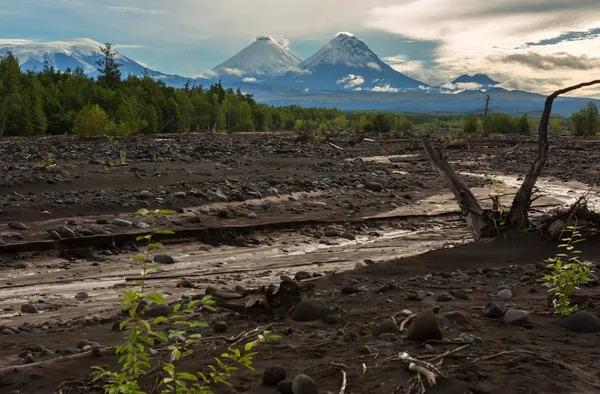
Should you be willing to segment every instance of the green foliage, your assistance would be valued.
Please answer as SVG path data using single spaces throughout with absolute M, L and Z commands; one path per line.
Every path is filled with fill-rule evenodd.
M 532 125 L 529 121 L 527 114 L 525 113 L 518 121 L 516 125 L 516 132 L 519 134 L 523 135 L 527 135 L 531 134 L 532 129 Z
M 73 128 L 73 133 L 80 137 L 95 137 L 109 135 L 115 131 L 116 127 L 113 121 L 109 117 L 107 113 L 97 104 L 94 104 L 83 108 L 78 114 L 75 120 Z
M 598 109 L 594 102 L 590 101 L 586 106 L 577 112 L 572 114 L 570 119 L 573 125 L 573 134 L 577 136 L 592 136 L 597 134 L 600 130 L 600 117 Z
M 98 78 L 99 83 L 108 88 L 113 89 L 117 87 L 121 82 L 121 73 L 119 67 L 122 65 L 115 60 L 117 52 L 113 50 L 110 43 L 106 43 L 104 47 L 99 47 L 104 57 L 96 62 L 98 67 L 97 69 L 100 74 Z
M 556 132 L 560 132 L 563 130 L 564 126 L 564 120 L 560 115 L 556 114 L 552 116 L 550 125 L 552 130 Z
M 159 343 L 168 344 L 169 359 L 159 365 L 163 375 L 157 384 L 161 394 L 213 394 L 211 387 L 219 384 L 230 386 L 231 375 L 241 367 L 253 370 L 252 363 L 256 347 L 263 342 L 280 338 L 266 331 L 259 335 L 257 340 L 245 344 L 243 351 L 236 348 L 230 348 L 219 357 L 215 358 L 216 365 L 209 365 L 206 373 L 199 371 L 194 373 L 182 372 L 177 369 L 180 362 L 194 352 L 194 346 L 201 343 L 202 336 L 197 333 L 197 329 L 209 325 L 205 322 L 192 319 L 197 310 L 213 311 L 214 301 L 208 296 L 182 304 L 175 304 L 172 309 L 173 314 L 168 317 L 161 316 L 149 321 L 144 318 L 144 312 L 151 304 L 166 305 L 166 299 L 162 294 L 147 291 L 145 279 L 150 271 L 158 267 L 152 264 L 152 256 L 155 251 L 163 248 L 163 244 L 155 240 L 155 236 L 175 234 L 170 230 L 157 230 L 137 238 L 137 242 L 148 242 L 144 254 L 132 258 L 131 263 L 142 263 L 141 280 L 136 282 L 139 288 L 126 290 L 122 302 L 127 318 L 120 323 L 120 330 L 125 333 L 125 342 L 117 348 L 116 353 L 121 369 L 117 371 L 111 371 L 99 366 L 92 367 L 92 375 L 95 382 L 102 382 L 104 394 L 147 394 L 140 386 L 140 379 L 151 371 L 149 348 Z M 159 216 L 176 214 L 170 210 L 150 210 L 143 208 L 136 213 L 150 217 L 149 222 L 153 227 Z M 169 325 L 173 327 L 166 333 L 157 328 Z
M 478 117 L 474 114 L 469 114 L 465 119 L 463 125 L 463 132 L 471 134 L 476 133 L 479 129 L 479 121 Z
M 52 155 L 48 153 L 46 160 L 37 162 L 34 164 L 34 168 L 41 169 L 45 171 L 49 172 L 53 171 L 56 166 L 56 164 L 55 160 Z
M 492 212 L 494 216 L 494 220 L 496 220 L 500 226 L 506 225 L 506 219 L 509 212 L 509 208 L 500 203 L 500 188 L 503 182 L 496 177 L 498 176 L 489 176 L 490 183 L 493 190 L 494 191 L 488 195 L 492 201 Z
M 550 264 L 546 267 L 551 271 L 540 280 L 544 286 L 549 288 L 554 297 L 553 302 L 555 313 L 566 316 L 578 311 L 577 305 L 571 305 L 571 297 L 575 290 L 579 289 L 578 285 L 587 283 L 595 278 L 591 268 L 592 264 L 588 261 L 582 260 L 580 256 L 582 251 L 576 249 L 576 245 L 584 240 L 580 232 L 581 227 L 573 226 L 567 228 L 567 234 L 561 239 L 564 243 L 558 246 L 566 251 L 566 253 L 558 253 L 552 258 L 547 260 Z

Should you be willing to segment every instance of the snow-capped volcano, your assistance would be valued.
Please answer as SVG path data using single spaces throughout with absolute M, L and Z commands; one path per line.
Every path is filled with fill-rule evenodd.
M 366 44 L 351 33 L 341 32 L 336 34 L 334 38 L 311 57 L 299 64 L 303 72 L 290 73 L 270 81 L 269 83 L 298 87 L 311 90 L 367 90 L 383 92 L 392 92 L 416 90 L 426 90 L 430 87 L 423 83 L 398 72 L 382 61 Z
M 26 40 L 0 40 L 0 56 L 4 55 L 10 50 L 19 60 L 22 70 L 42 71 L 46 62 L 49 66 L 61 71 L 69 69 L 74 70 L 79 67 L 90 77 L 97 77 L 98 73 L 96 62 L 104 57 L 100 49 L 105 45 L 88 38 L 80 38 L 49 42 L 38 42 Z M 142 76 L 147 68 L 143 65 L 117 52 L 116 61 L 121 64 L 120 70 L 124 79 L 130 75 Z M 165 74 L 148 69 L 148 75 L 156 79 L 160 79 L 169 85 L 176 86 L 182 86 L 189 78 Z
M 301 60 L 290 52 L 282 43 L 269 36 L 258 36 L 254 42 L 226 61 L 216 67 L 211 71 L 218 77 L 225 80 L 230 79 L 244 80 L 253 82 L 259 80 L 275 77 L 290 72 L 300 71 L 298 66 Z
M 366 44 L 350 33 L 344 32 L 336 33 L 336 37 L 322 48 L 315 54 L 300 64 L 303 69 L 314 69 L 320 66 L 334 66 L 339 65 L 353 67 L 369 67 L 379 71 L 386 65 L 384 64 L 375 53 L 370 50 Z

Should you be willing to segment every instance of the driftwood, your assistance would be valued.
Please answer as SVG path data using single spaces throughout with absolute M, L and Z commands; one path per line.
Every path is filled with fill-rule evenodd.
M 600 80 L 594 80 L 558 90 L 547 96 L 538 131 L 538 155 L 514 197 L 503 228 L 522 228 L 529 227 L 529 219 L 528 212 L 531 206 L 533 190 L 547 160 L 549 147 L 548 142 L 548 128 L 553 102 L 560 95 L 585 87 L 600 84 Z M 423 146 L 432 163 L 444 177 L 450 186 L 458 202 L 462 213 L 473 232 L 476 240 L 490 233 L 485 229 L 498 226 L 489 224 L 493 218 L 485 213 L 470 190 L 455 173 L 452 168 L 439 151 L 434 150 L 426 137 L 422 137 Z
M 283 280 L 279 286 L 272 285 L 266 286 L 262 286 L 257 289 L 249 291 L 241 297 L 237 299 L 233 299 L 229 297 L 220 298 L 218 293 L 211 294 L 217 306 L 243 314 L 252 315 L 283 316 L 302 300 L 302 293 L 311 293 L 314 283 L 301 284 L 290 280 Z

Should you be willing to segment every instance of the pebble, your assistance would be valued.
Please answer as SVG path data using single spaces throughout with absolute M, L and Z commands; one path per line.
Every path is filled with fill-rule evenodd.
M 482 317 L 493 318 L 498 318 L 504 316 L 505 312 L 504 311 L 500 306 L 493 302 L 489 302 L 483 309 L 481 313 Z
M 439 340 L 443 339 L 443 335 L 437 323 L 437 319 L 432 309 L 428 309 L 417 314 L 410 325 L 407 335 L 407 339 L 414 341 Z
M 145 199 L 149 199 L 154 197 L 154 194 L 151 192 L 147 190 L 142 190 L 138 195 L 138 199 L 145 200 Z
M 69 239 L 73 239 L 77 238 L 75 232 L 68 227 L 64 225 L 60 226 L 58 226 L 55 230 L 60 236 L 62 238 Z
M 22 305 L 21 306 L 21 312 L 24 313 L 28 313 L 33 314 L 38 313 L 38 311 L 36 307 L 34 305 L 30 304 L 24 304 Z
M 448 312 L 444 314 L 444 318 L 448 320 L 456 323 L 461 325 L 465 325 L 469 323 L 469 320 L 467 316 L 462 312 L 458 311 L 451 311 L 453 312 Z
M 2 335 L 15 335 L 15 332 L 12 330 L 8 328 L 5 328 L 0 331 L 1 336 Z
M 175 263 L 174 259 L 170 256 L 165 254 L 158 254 L 154 256 L 153 260 L 155 263 L 162 264 L 173 264 Z
M 509 299 L 512 297 L 512 293 L 510 289 L 502 289 L 504 290 L 501 290 L 497 293 L 497 297 L 504 299 Z
M 133 225 L 134 224 L 130 221 L 125 220 L 116 218 L 112 220 L 112 224 L 116 226 L 127 227 L 129 227 Z
M 523 323 L 528 321 L 529 314 L 527 311 L 521 310 L 508 310 L 504 316 L 504 318 L 505 322 L 510 323 Z
M 300 281 L 310 279 L 312 278 L 312 276 L 309 272 L 303 271 L 299 271 L 294 275 L 294 279 L 297 281 Z
M 181 191 L 179 192 L 175 192 L 173 195 L 173 197 L 178 198 L 184 198 L 188 195 L 185 192 Z
M 77 344 L 77 349 L 81 350 L 87 346 L 94 347 L 101 347 L 101 346 L 98 342 L 87 339 L 86 339 L 79 341 Z
M 383 190 L 383 186 L 381 183 L 375 182 L 368 182 L 364 184 L 364 188 L 375 192 L 380 192 Z
M 222 208 L 224 209 L 220 209 L 217 214 L 217 217 L 224 219 L 230 218 L 231 217 L 231 213 L 228 209 Z
M 227 323 L 223 321 L 218 321 L 214 324 L 213 328 L 214 332 L 219 333 L 224 333 L 227 331 L 228 327 Z
M 22 230 L 27 230 L 29 227 L 22 223 L 21 222 L 11 221 L 12 222 L 8 222 L 8 227 L 11 229 L 15 230 L 19 230 L 24 231 Z
M 448 302 L 453 300 L 454 298 L 453 296 L 447 293 L 442 293 L 437 297 L 437 301 L 440 302 Z
M 588 312 L 582 311 L 569 316 L 560 321 L 560 326 L 569 331 L 577 333 L 595 333 L 600 332 L 600 318 L 593 314 Z
M 362 262 L 357 262 L 354 267 L 355 270 L 361 269 L 367 267 L 368 265 L 366 263 Z
M 449 294 L 456 298 L 463 300 L 469 300 L 470 298 L 468 295 L 466 290 L 462 289 L 458 290 L 453 290 L 449 291 Z
M 27 353 L 22 359 L 23 364 L 30 364 L 35 362 L 34 356 L 30 353 Z
M 90 296 L 85 292 L 80 292 L 75 295 L 75 299 L 82 300 L 90 298 Z
M 374 332 L 374 337 L 378 337 L 383 334 L 390 333 L 396 334 L 400 332 L 399 328 L 396 323 L 390 320 L 387 320 L 382 323 L 378 325 Z
M 136 228 L 141 229 L 146 229 L 150 227 L 150 225 L 144 222 L 136 222 L 132 225 Z
M 324 304 L 318 301 L 310 299 L 304 299 L 299 302 L 291 313 L 290 316 L 292 320 L 300 322 L 306 322 L 320 320 L 331 314 L 330 313 L 329 308 Z
M 316 383 L 313 379 L 308 376 L 303 374 L 298 374 L 295 378 L 292 385 L 292 390 L 294 394 L 318 394 L 318 388 Z
M 153 318 L 161 316 L 165 317 L 169 315 L 172 311 L 170 307 L 167 305 L 161 304 L 157 304 L 147 309 L 143 312 L 143 316 Z
M 274 387 L 278 385 L 278 383 L 285 380 L 287 376 L 287 373 L 285 369 L 279 366 L 270 366 L 265 369 L 263 375 L 262 380 L 265 385 L 270 387 Z
M 101 226 L 97 225 L 91 225 L 90 227 L 89 225 L 89 230 L 93 232 L 93 233 L 97 235 L 101 235 L 105 233 L 105 231 Z
M 284 394 L 294 394 L 293 389 L 293 381 L 289 380 L 283 380 L 278 383 L 277 386 L 279 393 Z

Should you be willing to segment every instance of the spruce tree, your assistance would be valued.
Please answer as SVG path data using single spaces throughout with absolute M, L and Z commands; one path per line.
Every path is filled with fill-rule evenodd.
M 115 60 L 117 52 L 112 49 L 112 45 L 110 43 L 106 43 L 104 47 L 99 47 L 104 57 L 96 62 L 98 67 L 97 69 L 100 74 L 97 80 L 105 87 L 111 89 L 115 89 L 121 81 L 121 73 L 119 69 L 122 65 Z

